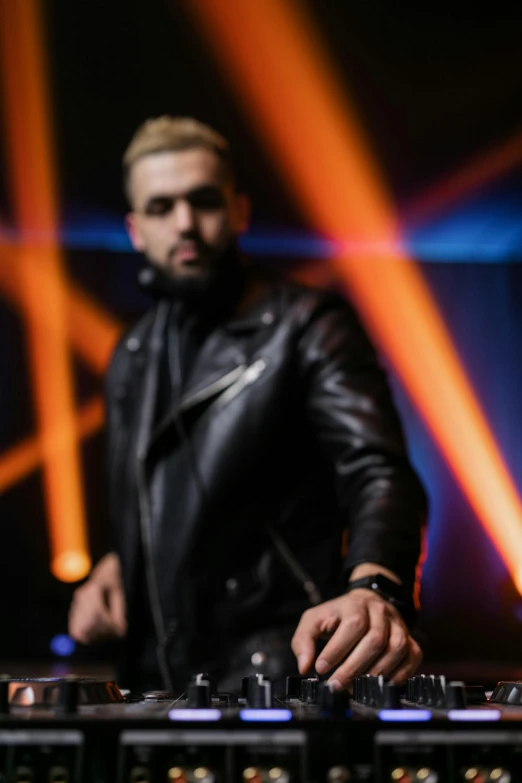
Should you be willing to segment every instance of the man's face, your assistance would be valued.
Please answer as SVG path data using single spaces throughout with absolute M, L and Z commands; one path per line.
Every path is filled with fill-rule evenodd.
M 175 152 L 164 152 L 147 155 L 133 164 L 130 175 L 130 191 L 132 210 L 127 216 L 126 223 L 134 248 L 144 253 L 150 262 L 177 279 L 207 278 L 213 273 L 216 261 L 237 235 L 246 229 L 248 220 L 248 202 L 245 196 L 236 193 L 218 156 L 206 148 L 196 148 Z

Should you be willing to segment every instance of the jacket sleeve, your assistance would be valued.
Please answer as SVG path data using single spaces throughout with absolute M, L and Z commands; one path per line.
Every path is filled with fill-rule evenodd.
M 305 383 L 307 412 L 326 459 L 334 469 L 338 502 L 348 530 L 349 549 L 344 565 L 345 581 L 356 564 L 374 561 L 396 573 L 408 588 L 413 587 L 420 551 L 421 530 L 426 516 L 426 499 L 424 491 L 408 459 L 403 433 L 386 378 L 370 342 L 351 307 L 339 297 L 325 296 L 315 308 L 300 337 L 298 353 L 301 373 Z

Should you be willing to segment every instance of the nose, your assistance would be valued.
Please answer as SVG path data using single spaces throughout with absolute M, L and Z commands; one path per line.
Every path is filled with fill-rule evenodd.
M 194 211 L 190 203 L 184 199 L 179 199 L 175 202 L 174 209 L 174 218 L 177 230 L 181 234 L 193 230 L 195 226 L 195 218 Z

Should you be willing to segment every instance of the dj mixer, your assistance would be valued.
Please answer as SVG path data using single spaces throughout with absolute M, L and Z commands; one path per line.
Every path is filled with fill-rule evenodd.
M 288 677 L 280 692 L 263 674 L 247 678 L 238 684 L 238 693 L 217 693 L 206 674 L 198 674 L 181 694 L 154 692 L 123 695 L 113 682 L 91 679 L 22 679 L 0 678 L 0 782 L 17 783 L 265 783 L 522 783 L 522 682 L 500 682 L 488 699 L 482 687 L 468 687 L 462 682 L 447 682 L 443 676 L 418 675 L 403 688 L 386 683 L 381 677 L 364 676 L 355 680 L 353 693 L 331 691 L 330 685 L 315 678 Z

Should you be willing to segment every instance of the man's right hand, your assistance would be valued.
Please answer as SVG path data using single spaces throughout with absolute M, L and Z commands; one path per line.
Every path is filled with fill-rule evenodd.
M 115 553 L 109 553 L 99 561 L 86 582 L 80 587 L 75 590 L 69 614 L 69 633 L 72 638 L 83 644 L 90 644 L 106 641 L 124 636 L 127 629 L 126 610 L 119 558 Z

